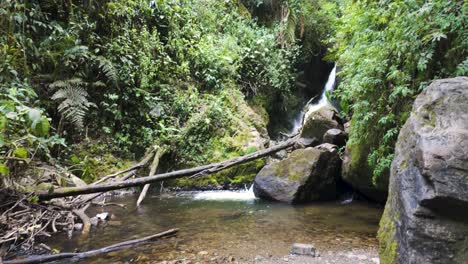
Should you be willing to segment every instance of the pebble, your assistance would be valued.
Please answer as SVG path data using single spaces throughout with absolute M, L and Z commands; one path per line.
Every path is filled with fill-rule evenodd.
M 198 252 L 198 255 L 208 255 L 208 252 L 206 251 L 202 251 Z
M 104 213 L 97 214 L 96 217 L 101 220 L 106 220 L 108 218 L 109 214 L 108 212 L 104 212 Z
M 77 223 L 74 225 L 74 229 L 78 231 L 82 230 L 83 228 L 83 224 L 81 223 Z

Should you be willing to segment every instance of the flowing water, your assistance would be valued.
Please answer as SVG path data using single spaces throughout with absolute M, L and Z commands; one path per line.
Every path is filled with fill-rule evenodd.
M 327 93 L 331 92 L 335 88 L 336 78 L 336 64 L 330 73 L 327 81 L 320 97 L 318 101 L 312 100 L 316 103 L 306 104 L 303 109 L 293 120 L 293 125 L 290 134 L 294 134 L 298 132 L 302 125 L 302 122 L 307 119 L 307 118 L 312 112 L 316 111 L 322 107 L 330 104 L 330 103 L 327 97 Z
M 147 198 L 138 209 L 135 205 L 138 196 L 114 197 L 111 202 L 124 204 L 126 208 L 110 206 L 90 208 L 87 212 L 90 216 L 103 212 L 108 212 L 112 215 L 110 220 L 102 224 L 85 237 L 77 233 L 70 239 L 64 234 L 58 234 L 45 243 L 63 252 L 78 250 L 82 251 L 94 249 L 134 238 L 146 236 L 172 228 L 181 228 L 178 236 L 160 242 L 110 253 L 108 255 L 87 259 L 82 263 L 126 263 L 131 262 L 148 263 L 157 263 L 163 260 L 191 259 L 196 260 L 203 256 L 201 263 L 211 262 L 210 258 L 219 258 L 234 257 L 241 263 L 253 263 L 254 256 L 287 256 L 291 243 L 313 243 L 319 251 L 336 251 L 360 248 L 370 248 L 375 250 L 377 243 L 375 238 L 381 209 L 369 204 L 353 202 L 348 204 L 337 202 L 317 203 L 297 206 L 256 200 L 251 190 L 239 191 L 186 192 L 157 195 Z

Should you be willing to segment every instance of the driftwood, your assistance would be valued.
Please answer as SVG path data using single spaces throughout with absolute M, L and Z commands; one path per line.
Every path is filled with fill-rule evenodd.
M 111 183 L 104 183 L 78 187 L 59 188 L 52 191 L 42 191 L 36 193 L 40 200 L 49 200 L 55 198 L 73 196 L 85 194 L 98 193 L 144 185 L 156 182 L 188 176 L 195 178 L 201 177 L 210 174 L 247 162 L 268 156 L 281 150 L 297 146 L 299 138 L 295 137 L 269 148 L 262 150 L 243 156 L 227 160 L 222 162 L 205 165 L 197 167 L 159 174 L 123 181 Z
M 171 229 L 160 233 L 145 237 L 137 239 L 131 240 L 126 241 L 109 246 L 94 250 L 84 252 L 74 253 L 62 253 L 50 255 L 43 255 L 22 259 L 3 261 L 4 264 L 32 264 L 49 262 L 64 259 L 76 258 L 80 259 L 119 250 L 133 246 L 148 242 L 148 241 L 156 239 L 173 235 L 177 233 L 179 229 Z
M 159 163 L 159 161 L 161 157 L 164 153 L 166 148 L 156 147 L 156 152 L 154 155 L 153 161 L 150 168 L 150 174 L 148 175 L 153 175 L 156 173 Z M 146 196 L 148 190 L 150 186 L 150 184 L 145 184 L 141 192 L 137 201 L 137 206 L 139 206 Z
M 73 209 L 72 212 L 80 218 L 83 224 L 82 233 L 84 235 L 88 235 L 91 229 L 91 225 L 90 218 L 86 215 L 85 211 L 86 211 L 90 204 L 89 203 L 80 209 Z

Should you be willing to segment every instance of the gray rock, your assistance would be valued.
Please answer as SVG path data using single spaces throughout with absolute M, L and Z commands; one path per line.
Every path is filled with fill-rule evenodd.
M 317 149 L 327 151 L 333 153 L 337 153 L 338 151 L 338 146 L 333 144 L 328 143 L 324 143 L 322 144 L 321 144 L 315 147 Z
M 306 255 L 315 257 L 316 251 L 315 247 L 311 244 L 294 243 L 290 251 L 290 254 L 301 255 Z
M 389 171 L 384 171 L 377 185 L 372 182 L 372 169 L 369 167 L 367 158 L 369 153 L 368 145 L 364 144 L 350 144 L 348 143 L 344 151 L 341 175 L 342 179 L 349 184 L 356 190 L 368 198 L 376 202 L 385 203 L 387 195 Z
M 99 219 L 96 217 L 92 217 L 91 219 L 90 217 L 90 222 L 92 226 L 97 226 L 99 222 Z
M 77 223 L 74 225 L 74 229 L 77 231 L 79 231 L 83 229 L 83 224 L 81 223 Z
M 435 81 L 416 98 L 411 115 L 400 132 L 396 146 L 395 155 L 391 170 L 389 196 L 381 222 L 378 236 L 381 246 L 380 255 L 382 263 L 467 263 L 468 259 L 468 77 L 461 77 Z
M 326 131 L 323 137 L 323 142 L 326 143 L 330 143 L 336 145 L 340 147 L 345 146 L 347 138 L 347 133 L 342 130 L 334 128 Z
M 349 134 L 350 132 L 351 122 L 349 121 L 343 124 L 343 125 L 345 133 Z
M 341 161 L 337 152 L 331 146 L 331 150 L 324 148 L 320 149 L 314 148 L 299 149 L 292 152 L 289 157 L 281 161 L 270 164 L 264 167 L 257 175 L 254 182 L 254 192 L 257 197 L 265 199 L 290 203 L 299 203 L 320 200 L 326 200 L 336 198 L 336 184 L 339 174 Z
M 315 138 L 322 141 L 324 135 L 327 130 L 335 128 L 338 129 L 343 130 L 342 122 L 338 114 L 337 110 L 330 106 L 324 106 L 313 112 L 307 116 L 301 131 L 300 137 L 305 138 Z
M 97 214 L 96 217 L 100 220 L 105 220 L 109 217 L 109 213 L 107 212 L 102 212 L 104 213 Z

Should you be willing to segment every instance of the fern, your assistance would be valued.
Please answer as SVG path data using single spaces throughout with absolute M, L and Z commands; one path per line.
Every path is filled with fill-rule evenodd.
M 63 80 L 56 81 L 49 86 L 53 89 L 58 89 L 53 95 L 51 99 L 55 101 L 61 101 L 58 107 L 58 110 L 62 115 L 65 119 L 75 126 L 79 130 L 83 129 L 84 125 L 84 120 L 89 108 L 96 105 L 88 101 L 88 97 L 89 95 L 85 88 L 88 84 L 82 80 L 78 78 L 73 79 Z
M 110 81 L 114 83 L 117 83 L 117 71 L 111 61 L 106 58 L 102 56 L 98 56 L 97 55 L 96 60 L 98 64 L 98 67 L 102 72 L 106 78 Z

